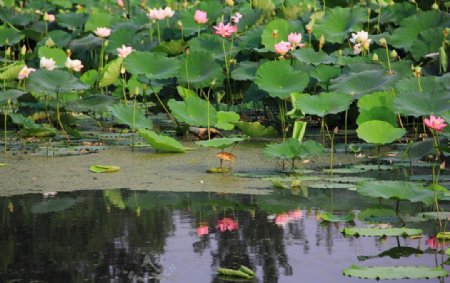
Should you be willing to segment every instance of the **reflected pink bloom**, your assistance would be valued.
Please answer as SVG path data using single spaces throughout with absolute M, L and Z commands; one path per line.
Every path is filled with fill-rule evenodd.
M 201 236 L 209 234 L 209 229 L 208 224 L 200 224 L 200 225 L 197 229 L 196 228 L 197 236 L 201 237 Z
M 424 120 L 425 125 L 429 128 L 435 130 L 439 132 L 443 130 L 446 126 L 448 126 L 449 125 L 445 124 L 445 120 L 439 117 L 437 117 L 431 114 L 429 118 L 430 119 L 426 118 Z
M 299 209 L 295 209 L 297 210 L 290 211 L 288 212 L 289 220 L 292 221 L 301 219 L 303 216 L 303 214 L 301 210 Z
M 275 52 L 283 56 L 291 49 L 291 44 L 288 42 L 282 41 L 280 42 L 274 46 Z
M 231 231 L 238 230 L 238 222 L 231 218 L 226 218 L 226 217 L 222 219 L 217 221 L 217 226 L 221 232 L 228 231 L 226 230 Z
M 231 17 L 231 21 L 236 24 L 238 24 L 241 18 L 242 18 L 242 14 L 241 14 L 238 12 L 237 12 Z
M 426 243 L 426 245 L 432 249 L 436 249 L 438 247 L 439 243 L 438 238 L 437 240 L 436 236 L 429 236 L 425 243 Z
M 275 224 L 279 226 L 285 226 L 289 221 L 289 217 L 288 213 L 283 213 L 281 214 L 277 214 L 275 218 Z
M 214 33 L 221 36 L 221 37 L 226 38 L 231 36 L 237 31 L 237 27 L 235 26 L 233 26 L 229 23 L 228 22 L 225 26 L 222 22 L 217 25 L 218 26 L 213 26 L 214 30 L 215 30 Z
M 204 24 L 208 22 L 207 13 L 204 11 L 200 10 L 196 10 L 194 17 L 194 21 L 198 24 Z

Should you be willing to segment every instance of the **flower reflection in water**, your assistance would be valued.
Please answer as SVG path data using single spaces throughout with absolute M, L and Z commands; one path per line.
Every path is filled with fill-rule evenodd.
M 219 228 L 220 232 L 224 232 L 228 230 L 229 231 L 233 231 L 238 230 L 239 227 L 238 222 L 231 218 L 224 217 L 223 219 L 217 221 L 217 228 Z
M 283 227 L 289 223 L 290 222 L 296 221 L 302 218 L 303 216 L 303 212 L 299 209 L 295 209 L 297 210 L 294 210 L 283 213 L 267 216 L 268 220 L 274 220 L 275 224 L 281 227 Z

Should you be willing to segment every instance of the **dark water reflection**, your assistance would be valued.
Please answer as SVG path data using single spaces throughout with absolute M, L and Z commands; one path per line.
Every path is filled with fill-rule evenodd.
M 359 209 L 370 206 L 367 200 L 357 199 L 355 194 L 347 192 L 334 194 L 332 201 L 326 193 L 318 194 L 307 199 L 285 192 L 275 193 L 269 196 L 229 195 L 202 193 L 167 193 L 121 190 L 62 193 L 45 198 L 38 194 L 0 198 L 1 219 L 0 236 L 0 282 L 117 282 L 225 282 L 214 275 L 218 267 L 238 268 L 242 264 L 257 271 L 257 282 L 373 282 L 342 276 L 342 270 L 353 264 L 369 266 L 386 265 L 419 265 L 434 266 L 435 258 L 426 237 L 416 240 L 408 239 L 344 238 L 340 231 L 345 224 L 321 224 L 318 218 L 318 209 L 348 211 L 354 208 L 356 202 Z M 380 257 L 376 255 L 399 245 L 423 250 L 425 254 L 394 259 L 388 256 Z M 429 223 L 421 226 L 432 235 L 434 226 Z M 394 282 L 409 282 L 398 280 Z

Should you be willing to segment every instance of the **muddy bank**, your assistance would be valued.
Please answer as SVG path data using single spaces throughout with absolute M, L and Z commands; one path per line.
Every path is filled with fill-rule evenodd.
M 206 169 L 220 165 L 215 155 L 219 150 L 206 148 L 197 148 L 193 143 L 185 146 L 196 148 L 184 154 L 173 154 L 157 153 L 149 148 L 136 149 L 133 153 L 129 147 L 112 147 L 98 153 L 64 157 L 36 157 L 22 154 L 17 156 L 0 156 L 0 162 L 8 165 L 0 168 L 0 195 L 11 195 L 16 194 L 99 189 L 115 189 L 122 188 L 140 190 L 163 191 L 184 191 L 195 192 L 202 191 L 255 194 L 270 193 L 271 185 L 268 181 L 254 178 L 242 178 L 234 176 L 219 174 L 205 174 Z M 281 170 L 281 162 L 265 159 L 262 153 L 262 144 L 247 143 L 236 147 L 234 151 L 238 158 L 234 165 L 234 172 L 263 172 Z M 121 167 L 121 171 L 108 174 L 94 174 L 89 171 L 89 167 L 94 164 L 105 165 L 117 165 Z M 298 164 L 302 167 L 316 167 L 319 163 L 327 164 L 328 156 L 323 156 L 306 165 Z M 336 164 L 348 160 L 350 156 L 338 155 Z

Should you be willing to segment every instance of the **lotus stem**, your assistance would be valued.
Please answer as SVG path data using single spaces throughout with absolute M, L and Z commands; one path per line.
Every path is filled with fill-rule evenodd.
M 61 129 L 63 133 L 63 134 L 67 140 L 68 141 L 70 142 L 70 139 L 67 133 L 64 128 L 63 124 L 61 120 L 60 111 L 59 97 L 59 93 L 57 91 L 56 96 L 56 103 L 57 119 Z
M 389 70 L 388 75 L 392 75 L 393 73 L 391 67 L 390 58 L 389 51 L 387 43 L 385 44 L 385 48 L 387 59 L 388 68 Z
M 207 94 L 207 126 L 208 140 L 212 139 L 211 138 L 210 123 L 210 89 L 209 87 Z
M 161 39 L 160 30 L 160 26 L 159 21 L 155 22 L 157 23 L 157 29 L 158 41 L 160 45 L 161 43 Z
M 6 154 L 7 150 L 7 140 L 8 142 L 7 137 L 7 111 L 5 106 L 4 113 L 4 154 Z
M 135 93 L 134 97 L 133 106 L 133 111 L 132 128 L 132 151 L 134 151 L 135 143 L 135 137 L 136 119 L 136 111 L 137 103 L 136 99 L 137 95 Z
M 378 171 L 380 171 L 380 157 L 381 149 L 381 145 L 377 145 L 377 161 Z
M 153 89 L 152 87 L 152 90 L 156 97 L 159 102 L 165 111 L 173 122 L 178 125 L 177 121 L 176 120 L 171 114 L 170 112 L 161 100 L 158 94 Z
M 348 137 L 348 108 L 345 112 L 345 116 L 344 133 L 344 139 L 345 147 L 345 151 L 347 151 Z

